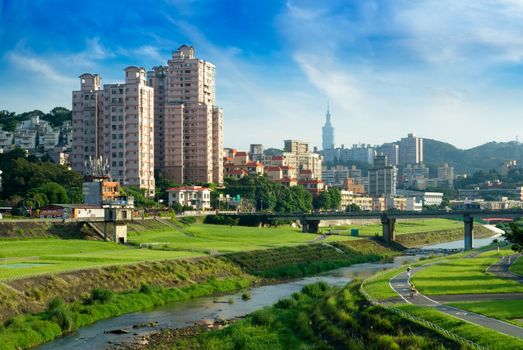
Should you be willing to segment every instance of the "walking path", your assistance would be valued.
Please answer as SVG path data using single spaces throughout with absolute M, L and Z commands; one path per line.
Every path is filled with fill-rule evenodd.
M 523 284 L 523 276 L 514 273 L 509 270 L 510 266 L 523 254 L 514 254 L 507 256 L 503 256 L 497 263 L 492 265 L 486 269 L 486 272 L 490 272 L 498 276 L 516 281 Z
M 402 300 L 409 304 L 421 306 L 433 307 L 442 312 L 465 321 L 491 329 L 509 335 L 522 339 L 523 339 L 523 328 L 510 324 L 506 322 L 471 312 L 444 305 L 439 302 L 420 293 L 410 298 L 410 289 L 409 280 L 407 272 L 403 272 L 393 277 L 389 282 L 390 287 L 399 295 Z M 416 268 L 411 271 L 412 274 L 422 269 L 431 265 L 430 263 L 421 267 Z M 473 301 L 469 299 L 468 301 Z

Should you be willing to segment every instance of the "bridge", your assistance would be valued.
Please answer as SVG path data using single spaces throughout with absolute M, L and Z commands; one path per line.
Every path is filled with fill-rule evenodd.
M 319 229 L 319 225 L 320 221 L 351 219 L 380 219 L 382 226 L 382 234 L 384 242 L 390 242 L 395 240 L 395 224 L 397 219 L 421 219 L 434 218 L 457 219 L 463 220 L 464 226 L 464 250 L 470 250 L 473 246 L 473 237 L 474 219 L 481 219 L 494 217 L 504 219 L 514 219 L 519 217 L 523 217 L 523 209 L 493 210 L 478 210 L 432 211 L 420 211 L 422 212 L 408 211 L 374 212 L 335 212 L 301 213 L 241 213 L 234 215 L 234 217 L 256 219 L 260 222 L 287 221 L 299 221 L 302 228 L 302 232 L 317 233 Z

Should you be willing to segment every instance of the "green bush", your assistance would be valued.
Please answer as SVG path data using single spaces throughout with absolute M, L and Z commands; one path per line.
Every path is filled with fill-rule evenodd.
M 239 221 L 239 218 L 223 215 L 207 215 L 204 220 L 205 225 L 206 224 L 210 224 L 225 225 L 234 226 L 238 225 Z
M 86 304 L 93 304 L 97 302 L 104 304 L 108 302 L 112 299 L 114 293 L 110 290 L 102 288 L 94 288 L 91 292 L 90 296 L 86 302 Z
M 48 305 L 46 312 L 46 316 L 45 319 L 52 321 L 56 323 L 60 326 L 63 331 L 70 331 L 73 327 L 72 313 L 62 299 L 58 298 L 54 298 Z
M 251 316 L 252 323 L 255 325 L 268 326 L 273 324 L 276 320 L 275 316 L 269 308 L 264 308 L 253 313 Z
M 154 292 L 154 288 L 151 285 L 147 284 L 143 283 L 145 284 L 142 284 L 139 291 L 144 294 L 150 295 L 151 294 Z

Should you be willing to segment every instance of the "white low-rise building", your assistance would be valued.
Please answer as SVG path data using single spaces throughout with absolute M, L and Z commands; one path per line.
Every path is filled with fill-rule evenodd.
M 199 186 L 184 186 L 186 187 L 171 188 L 167 190 L 168 194 L 168 201 L 169 207 L 176 203 L 183 206 L 189 206 L 197 210 L 207 210 L 211 208 L 211 189 Z
M 442 203 L 443 199 L 443 193 L 439 192 L 424 192 L 422 202 L 423 200 L 423 205 L 428 206 L 438 206 Z
M 409 211 L 422 211 L 423 207 L 423 203 L 421 201 L 417 201 L 416 198 L 417 197 L 409 197 L 407 198 L 406 199 L 406 210 Z

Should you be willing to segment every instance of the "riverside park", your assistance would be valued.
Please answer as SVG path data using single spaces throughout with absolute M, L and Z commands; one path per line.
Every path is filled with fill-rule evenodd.
M 381 240 L 381 223 L 374 219 L 321 225 L 317 233 L 304 233 L 295 221 L 267 227 L 210 224 L 201 217 L 163 217 L 129 221 L 126 245 L 104 241 L 99 233 L 102 223 L 89 224 L 44 220 L 20 223 L 4 222 L 0 223 L 0 318 L 0 349 L 81 349 L 90 348 L 131 349 L 317 349 L 523 349 L 523 260 L 503 238 L 505 226 L 475 224 L 475 249 L 464 251 L 454 248 L 463 246 L 463 221 L 447 219 L 406 219 L 396 221 L 394 243 Z

